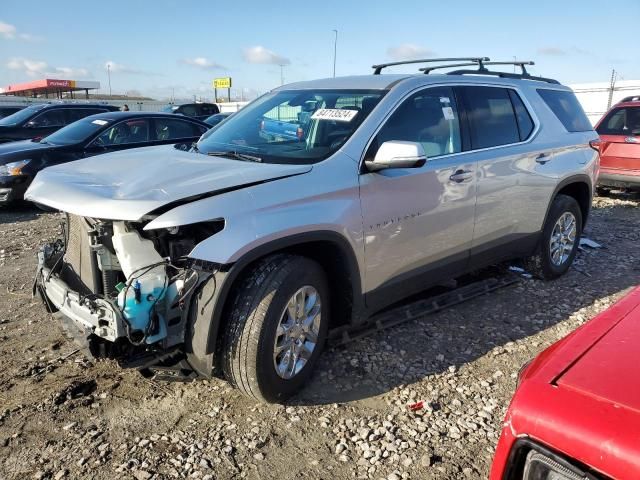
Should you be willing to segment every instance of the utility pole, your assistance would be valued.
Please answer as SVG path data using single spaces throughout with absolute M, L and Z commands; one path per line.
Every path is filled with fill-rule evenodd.
M 335 79 L 336 73 L 336 64 L 337 50 L 337 46 L 338 30 L 336 29 L 331 30 L 335 33 L 334 42 L 334 49 L 333 68 L 333 76 Z
M 109 91 L 109 95 L 111 98 L 112 94 L 111 86 L 110 69 L 110 63 L 107 63 L 108 79 Z
M 613 95 L 615 87 L 616 76 L 616 72 L 615 69 L 612 69 L 612 73 L 611 76 L 609 93 L 607 107 L 607 111 L 610 109 L 612 102 Z

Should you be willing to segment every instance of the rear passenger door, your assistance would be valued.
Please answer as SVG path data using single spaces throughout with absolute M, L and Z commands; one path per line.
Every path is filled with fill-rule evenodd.
M 439 280 L 457 276 L 466 268 L 473 234 L 475 202 L 475 160 L 462 152 L 462 126 L 453 90 L 448 87 L 428 87 L 408 96 L 387 119 L 373 138 L 365 154 L 365 160 L 373 158 L 383 142 L 394 140 L 422 143 L 428 159 L 422 167 L 364 172 L 360 175 L 361 206 L 365 239 L 365 287 L 368 307 L 375 308 L 394 298 L 406 296 L 426 288 Z
M 523 254 L 531 253 L 537 239 L 537 231 L 548 204 L 549 190 L 555 185 L 555 181 L 536 172 L 537 158 L 551 153 L 532 150 L 529 141 L 536 132 L 536 121 L 515 89 L 501 86 L 462 86 L 457 89 L 463 102 L 470 138 L 469 152 L 477 162 L 477 195 L 473 241 L 471 251 L 470 268 L 478 267 Z

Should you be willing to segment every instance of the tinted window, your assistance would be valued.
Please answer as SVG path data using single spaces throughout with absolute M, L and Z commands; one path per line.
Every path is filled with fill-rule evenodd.
M 149 141 L 149 121 L 146 119 L 131 119 L 117 124 L 108 129 L 95 140 L 95 144 L 104 146 L 117 145 L 136 143 L 140 143 Z
M 367 154 L 368 159 L 374 157 L 377 150 L 382 143 L 393 140 L 417 142 L 422 144 L 428 159 L 461 151 L 461 141 L 458 111 L 452 89 L 448 87 L 437 87 L 423 90 L 413 95 L 403 102 L 387 121 L 377 135 Z
M 34 117 L 29 123 L 36 127 L 57 127 L 64 126 L 66 123 L 64 112 L 64 110 L 60 109 L 52 109 L 44 112 Z
M 560 121 L 569 132 L 587 131 L 591 131 L 593 128 L 590 123 L 573 92 L 542 89 L 537 89 L 538 93 Z
M 534 124 L 530 116 L 519 95 L 514 90 L 508 90 L 516 116 L 517 123 L 521 141 L 527 140 L 534 128 Z
M 640 108 L 636 107 L 627 107 L 613 110 L 607 114 L 600 124 L 597 129 L 597 133 L 601 135 L 627 135 L 636 134 L 640 129 Z
M 208 104 L 201 104 L 200 106 L 199 104 L 200 110 L 200 115 L 204 116 L 205 115 L 209 116 L 218 113 L 219 111 L 218 107 L 216 105 Z
M 467 113 L 470 127 L 471 145 L 473 149 L 485 148 L 516 143 L 520 141 L 520 136 L 514 110 L 507 89 L 491 87 L 462 87 L 467 109 Z
M 69 109 L 67 110 L 69 118 L 69 123 L 74 122 L 78 120 L 94 114 L 102 113 L 106 112 L 106 109 L 99 109 L 84 108 L 80 109 Z
M 177 119 L 167 119 L 155 118 L 155 127 L 156 139 L 160 141 L 185 138 L 197 136 L 200 134 L 195 125 L 190 122 L 184 121 Z
M 195 105 L 185 105 L 180 107 L 177 111 L 187 116 L 197 116 L 198 114 Z

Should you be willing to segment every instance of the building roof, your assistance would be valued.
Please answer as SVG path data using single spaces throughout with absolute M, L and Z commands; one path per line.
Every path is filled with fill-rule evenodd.
M 97 81 L 83 81 L 54 79 L 42 79 L 34 81 L 10 85 L 0 89 L 0 93 L 6 95 L 31 96 L 46 94 L 53 94 L 63 92 L 71 92 L 75 91 L 99 89 L 101 84 Z

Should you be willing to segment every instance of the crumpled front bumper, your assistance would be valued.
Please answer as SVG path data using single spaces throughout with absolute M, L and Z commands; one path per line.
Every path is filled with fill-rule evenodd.
M 38 268 L 36 276 L 36 287 L 43 297 L 43 301 L 48 302 L 63 315 L 75 323 L 75 325 L 88 335 L 93 334 L 108 341 L 115 342 L 118 338 L 126 337 L 126 329 L 125 322 L 117 306 L 102 298 L 91 296 L 81 296 L 78 292 L 74 291 L 60 278 L 46 266 L 46 256 L 44 248 L 38 254 Z

